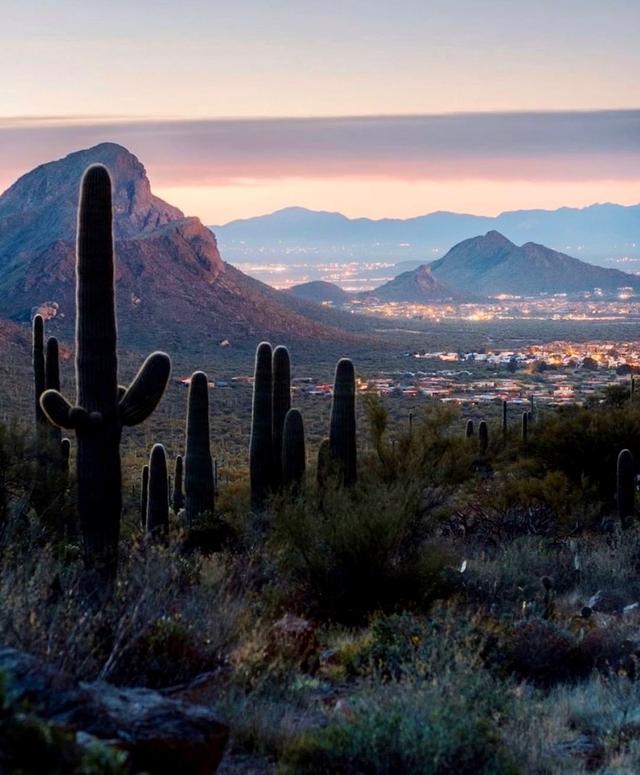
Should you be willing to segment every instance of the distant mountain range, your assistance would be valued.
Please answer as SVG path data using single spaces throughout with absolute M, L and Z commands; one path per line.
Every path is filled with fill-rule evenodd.
M 534 240 L 559 251 L 571 254 L 596 263 L 606 264 L 614 257 L 640 258 L 640 205 L 595 204 L 584 208 L 562 208 L 555 210 L 526 210 L 506 212 L 494 217 L 488 217 L 446 212 L 438 212 L 407 219 L 388 219 L 348 218 L 338 213 L 320 212 L 297 207 L 287 208 L 267 215 L 231 222 L 214 228 L 225 256 L 232 261 L 277 260 L 282 263 L 306 262 L 383 260 L 395 262 L 414 260 L 425 262 L 443 255 L 453 244 L 495 229 L 518 245 Z
M 371 291 L 357 294 L 358 298 L 369 297 L 388 302 L 457 302 L 484 299 L 502 294 L 529 295 L 564 293 L 571 295 L 600 289 L 607 296 L 618 295 L 622 288 L 631 288 L 636 293 L 640 293 L 640 277 L 613 269 L 596 266 L 532 242 L 518 246 L 493 229 L 485 235 L 465 240 L 452 247 L 444 257 L 400 274 L 392 280 Z M 316 301 L 331 301 L 338 304 L 345 295 L 343 291 L 329 283 L 308 283 L 289 290 L 311 299 L 310 285 Z
M 297 299 L 252 279 L 222 260 L 213 234 L 196 218 L 191 218 L 152 194 L 143 164 L 123 147 L 108 142 L 43 165 L 24 175 L 0 196 L 0 317 L 27 322 L 37 309 L 50 318 L 49 330 L 71 333 L 75 314 L 75 243 L 78 194 L 82 174 L 89 165 L 100 162 L 108 168 L 114 184 L 114 230 L 117 261 L 118 314 L 121 337 L 130 342 L 149 340 L 160 347 L 173 343 L 194 344 L 227 338 L 234 342 L 277 336 L 290 340 L 311 339 L 334 340 L 344 336 L 335 313 Z

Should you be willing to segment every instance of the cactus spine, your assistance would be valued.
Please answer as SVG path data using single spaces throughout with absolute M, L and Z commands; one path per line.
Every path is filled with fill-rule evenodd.
M 45 391 L 41 398 L 41 406 L 51 421 L 60 427 L 74 429 L 77 437 L 76 461 L 78 508 L 82 532 L 86 566 L 100 571 L 109 579 L 115 577 L 122 505 L 120 443 L 122 428 L 142 423 L 155 409 L 162 396 L 169 378 L 171 365 L 169 357 L 163 353 L 155 353 L 148 357 L 127 391 L 119 391 L 117 377 L 117 341 L 115 307 L 111 180 L 105 166 L 95 165 L 88 169 L 82 180 L 78 224 L 76 276 L 76 365 L 77 399 L 74 407 L 56 390 Z
M 272 429 L 273 451 L 273 480 L 272 485 L 274 491 L 279 491 L 283 484 L 283 439 L 285 419 L 291 406 L 291 392 L 290 359 L 288 348 L 279 345 L 273 350 L 272 365 L 273 388 L 272 401 Z
M 618 454 L 616 475 L 617 483 L 617 490 L 616 494 L 618 514 L 622 527 L 627 528 L 633 523 L 635 511 L 635 463 L 633 455 L 629 449 L 624 449 Z
M 167 465 L 165 449 L 162 444 L 154 444 L 150 456 L 148 468 L 148 496 L 146 518 L 146 529 L 148 534 L 157 537 L 164 535 L 168 532 L 169 520 L 168 479 Z
M 282 479 L 284 488 L 290 488 L 295 492 L 299 491 L 304 483 L 306 464 L 306 455 L 303 418 L 298 409 L 290 409 L 287 413 L 284 424 L 282 451 Z
M 465 429 L 465 438 L 469 439 L 473 437 L 474 433 L 474 425 L 473 420 L 469 419 L 466 424 Z
M 172 508 L 176 516 L 184 506 L 183 481 L 183 459 L 181 455 L 178 455 L 175 460 L 173 489 L 172 496 Z
M 148 506 L 148 498 L 149 476 L 150 473 L 148 464 L 145 464 L 142 469 L 141 478 L 140 512 L 140 521 L 142 529 L 146 529 L 147 514 Z
M 344 484 L 351 485 L 356 481 L 357 476 L 356 427 L 355 404 L 355 373 L 353 364 L 351 360 L 343 358 L 338 363 L 336 368 L 330 426 L 330 444 L 332 457 L 338 465 Z
M 256 511 L 262 510 L 268 497 L 272 480 L 273 462 L 273 445 L 272 432 L 273 428 L 272 383 L 272 349 L 270 343 L 263 342 L 257 346 L 253 392 L 252 427 L 250 445 L 250 468 L 251 502 L 252 508 Z
M 209 400 L 208 391 L 208 377 L 203 371 L 197 371 L 192 375 L 189 387 L 184 472 L 186 522 L 191 528 L 199 516 L 206 513 L 213 514 L 215 499 L 212 458 L 210 448 Z
M 478 432 L 478 438 L 480 454 L 485 455 L 487 451 L 489 438 L 488 431 L 488 426 L 486 421 L 482 420 L 479 425 Z

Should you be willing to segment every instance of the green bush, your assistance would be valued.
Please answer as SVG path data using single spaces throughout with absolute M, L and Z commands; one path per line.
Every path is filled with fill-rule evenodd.
M 409 681 L 365 688 L 323 727 L 312 730 L 294 740 L 283 755 L 278 771 L 283 775 L 339 775 L 424 775 L 469 774 L 516 775 L 519 771 L 502 746 L 499 734 L 500 720 L 508 713 L 509 703 L 504 687 L 495 683 L 484 673 L 464 675 L 458 674 L 440 676 L 427 683 Z

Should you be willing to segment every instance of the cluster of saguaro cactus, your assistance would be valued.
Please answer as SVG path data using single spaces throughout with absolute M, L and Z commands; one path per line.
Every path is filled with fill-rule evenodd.
M 128 389 L 119 389 L 117 377 L 117 341 L 115 305 L 111 180 L 105 167 L 96 164 L 88 169 L 82 180 L 78 221 L 77 254 L 76 367 L 77 397 L 75 407 L 56 390 L 45 390 L 40 399 L 40 405 L 51 421 L 61 427 L 75 430 L 77 441 L 76 461 L 77 501 L 87 567 L 102 570 L 109 578 L 115 574 L 122 508 L 120 442 L 123 427 L 136 425 L 144 421 L 153 411 L 163 395 L 170 373 L 171 364 L 168 355 L 157 352 L 148 357 Z
M 201 371 L 196 371 L 191 378 L 189 387 L 184 467 L 185 507 L 187 526 L 192 527 L 199 516 L 214 513 L 215 495 L 213 464 L 210 447 L 209 390 L 207 375 Z M 176 480 L 178 474 L 176 469 Z
M 291 369 L 289 351 L 285 346 L 278 346 L 273 350 L 269 343 L 263 342 L 258 345 L 255 361 L 250 449 L 250 468 L 251 502 L 254 512 L 263 510 L 270 493 L 281 491 L 285 487 L 301 486 L 306 465 L 305 455 L 304 430 L 301 416 L 297 410 L 291 410 Z
M 332 459 L 337 465 L 344 485 L 351 485 L 357 480 L 356 426 L 355 403 L 355 373 L 353 364 L 351 360 L 343 358 L 338 363 L 336 368 L 330 426 L 329 441 Z
M 623 528 L 627 528 L 633 523 L 635 512 L 635 481 L 636 477 L 635 462 L 633 455 L 629 449 L 624 449 L 618 454 L 616 476 L 616 495 L 618 515 Z
M 269 343 L 263 342 L 258 345 L 255 361 L 250 448 L 250 480 L 252 508 L 258 511 L 262 510 L 269 495 L 273 479 L 273 406 L 272 349 Z

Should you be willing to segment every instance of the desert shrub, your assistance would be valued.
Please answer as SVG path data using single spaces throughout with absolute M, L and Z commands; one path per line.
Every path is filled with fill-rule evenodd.
M 272 544 L 278 558 L 282 577 L 289 577 L 302 596 L 302 604 L 321 615 L 343 621 L 358 621 L 375 609 L 385 610 L 415 604 L 424 606 L 439 596 L 448 594 L 449 588 L 442 571 L 452 560 L 451 552 L 433 539 L 433 521 L 430 510 L 421 508 L 422 488 L 418 482 L 400 482 L 390 485 L 383 484 L 373 476 L 362 475 L 356 487 L 347 490 L 328 485 L 319 498 L 311 495 L 282 503 L 276 514 Z
M 586 676 L 591 668 L 589 662 L 579 650 L 576 637 L 555 623 L 535 618 L 519 622 L 508 630 L 500 640 L 495 655 L 496 660 L 504 670 L 518 677 L 542 686 L 552 685 L 560 681 L 570 680 Z
M 635 404 L 628 404 L 622 407 L 609 407 L 589 408 L 573 407 L 549 416 L 535 431 L 528 448 L 528 454 L 541 463 L 546 471 L 562 471 L 575 487 L 583 487 L 585 481 L 595 488 L 597 499 L 612 509 L 615 490 L 616 462 L 619 451 L 624 448 L 630 449 L 636 458 L 640 460 L 640 408 Z
M 292 741 L 279 763 L 280 773 L 324 773 L 388 775 L 395 773 L 442 775 L 446 773 L 489 773 L 503 775 L 519 772 L 501 744 L 499 732 L 500 720 L 509 710 L 509 698 L 504 686 L 493 681 L 487 673 L 479 672 L 463 675 L 454 671 L 427 682 L 408 680 L 380 685 L 367 684 L 337 712 L 331 714 L 326 725 L 306 732 Z
M 183 558 L 176 546 L 149 546 L 130 544 L 123 548 L 118 582 L 112 596 L 97 608 L 87 597 L 83 582 L 83 569 L 79 559 L 70 561 L 51 546 L 12 557 L 0 576 L 0 627 L 3 643 L 39 656 L 56 667 L 84 679 L 102 678 L 116 683 L 166 686 L 185 680 L 204 670 L 216 667 L 236 637 L 239 605 L 227 589 L 224 565 L 220 559 Z

